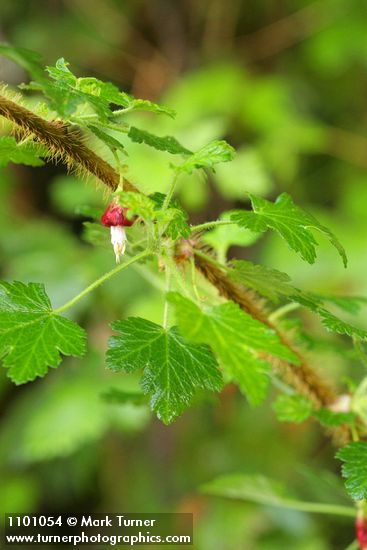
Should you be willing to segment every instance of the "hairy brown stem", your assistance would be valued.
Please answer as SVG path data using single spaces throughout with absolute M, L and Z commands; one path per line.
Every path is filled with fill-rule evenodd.
M 296 366 L 288 362 L 267 355 L 266 359 L 271 363 L 275 371 L 283 380 L 297 391 L 311 399 L 317 407 L 327 406 L 336 401 L 338 397 L 332 387 L 312 368 L 294 345 L 291 338 L 270 321 L 264 302 L 252 291 L 230 280 L 226 274 L 212 261 L 200 252 L 201 245 L 199 239 L 194 246 L 194 258 L 196 267 L 212 285 L 216 287 L 222 296 L 237 303 L 243 309 L 254 317 L 274 330 L 285 346 L 298 356 L 301 365 Z M 61 160 L 70 168 L 78 168 L 95 176 L 113 191 L 117 188 L 119 181 L 119 174 L 106 162 L 97 155 L 84 144 L 79 134 L 75 131 L 68 132 L 68 125 L 60 125 L 47 121 L 13 101 L 0 95 L 0 114 L 13 122 L 24 135 L 32 136 L 47 148 L 52 159 Z M 346 442 L 349 438 L 349 432 L 347 427 L 339 427 L 329 431 L 336 442 Z M 138 192 L 134 185 L 124 179 L 124 188 L 129 190 Z
M 15 102 L 5 97 L 0 95 L 0 114 L 15 123 L 19 131 L 27 136 L 31 135 L 48 149 L 50 156 L 65 163 L 70 168 L 81 169 L 95 176 L 112 190 L 116 189 L 119 183 L 119 176 L 111 166 L 97 155 L 84 144 L 78 132 L 74 130 L 69 131 L 67 125 L 60 125 L 47 121 Z
M 272 365 L 276 374 L 288 385 L 292 387 L 299 393 L 310 399 L 317 408 L 326 407 L 337 401 L 338 396 L 332 386 L 323 379 L 308 362 L 292 341 L 291 337 L 280 329 L 270 320 L 266 310 L 264 301 L 256 295 L 256 293 L 234 282 L 213 262 L 199 251 L 194 249 L 195 264 L 197 268 L 217 289 L 220 295 L 237 303 L 241 308 L 276 332 L 281 342 L 299 358 L 300 364 L 296 365 L 268 354 L 263 357 Z M 336 445 L 346 444 L 350 439 L 349 429 L 346 425 L 327 430 Z M 200 248 L 200 242 L 196 246 Z
M 282 331 L 273 323 L 269 319 L 263 301 L 252 291 L 245 288 L 229 279 L 225 272 L 211 262 L 201 254 L 194 251 L 195 257 L 195 262 L 198 269 L 218 290 L 221 295 L 239 304 L 241 308 L 247 312 L 253 317 L 265 324 L 277 333 L 281 342 L 296 355 L 300 360 L 300 367 L 279 359 L 275 367 L 284 380 L 296 389 L 311 399 L 318 406 L 327 406 L 336 401 L 337 396 L 333 390 L 307 363 L 298 350 Z

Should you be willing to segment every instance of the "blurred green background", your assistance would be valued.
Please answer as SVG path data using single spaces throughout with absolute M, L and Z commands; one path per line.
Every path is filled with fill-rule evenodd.
M 209 181 L 190 175 L 181 187 L 180 198 L 195 223 L 214 219 L 224 210 L 245 205 L 247 190 L 272 199 L 286 190 L 297 202 L 320 217 L 339 236 L 349 255 L 349 269 L 344 271 L 332 248 L 321 243 L 317 265 L 307 266 L 276 237 L 269 236 L 244 249 L 232 248 L 229 253 L 289 272 L 298 287 L 328 293 L 367 295 L 367 170 L 367 16 L 365 0 L 262 0 L 245 2 L 238 0 L 52 0 L 46 1 L 2 0 L 0 4 L 0 40 L 41 53 L 47 65 L 64 56 L 76 74 L 109 80 L 138 97 L 161 101 L 179 112 L 175 121 L 145 115 L 138 118 L 140 126 L 160 134 L 174 134 L 185 146 L 196 149 L 212 139 L 225 138 L 239 150 L 232 164 L 220 165 Z M 112 386 L 135 390 L 139 381 L 106 372 L 103 356 L 110 331 L 107 323 L 121 316 L 137 315 L 161 322 L 162 300 L 141 271 L 128 271 L 102 287 L 71 312 L 89 332 L 89 355 L 83 360 L 67 360 L 42 380 L 15 388 L 1 371 L 1 419 L 0 438 L 1 512 L 100 512 L 184 511 L 195 513 L 195 548 L 202 550 L 280 550 L 344 550 L 353 539 L 353 522 L 331 517 L 319 517 L 205 496 L 199 492 L 200 485 L 223 473 L 260 473 L 281 480 L 309 500 L 347 503 L 329 442 L 314 424 L 298 426 L 276 423 L 270 400 L 254 411 L 234 387 L 229 387 L 217 399 L 200 401 L 169 428 L 156 421 L 142 405 L 108 403 L 100 396 Z M 63 167 L 48 166 L 40 169 L 14 165 L 0 174 L 0 246 L 2 278 L 44 283 L 55 307 L 63 303 L 112 265 L 112 251 L 92 248 L 81 239 L 82 219 L 74 210 L 80 203 L 101 207 L 105 200 L 101 191 L 65 173 Z M 169 176 L 168 155 L 140 145 L 128 144 L 128 177 L 145 191 L 165 190 Z M 362 371 L 345 356 L 335 355 L 328 346 L 314 354 L 315 365 L 329 378 L 360 377 Z M 0 57 L 0 79 L 15 87 L 28 76 L 10 61 Z M 305 317 L 308 329 L 318 336 L 321 330 L 313 317 Z

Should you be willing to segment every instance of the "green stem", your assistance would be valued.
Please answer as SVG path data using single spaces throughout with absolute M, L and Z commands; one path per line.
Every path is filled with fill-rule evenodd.
M 167 193 L 162 206 L 162 210 L 163 210 L 167 209 L 171 201 L 172 197 L 174 193 L 178 178 L 179 174 L 177 171 L 175 175 L 173 178 L 169 189 Z
M 52 311 L 54 314 L 58 314 L 62 313 L 70 308 L 79 301 L 98 287 L 118 273 L 132 264 L 152 254 L 150 251 L 145 251 L 135 256 L 126 262 L 120 264 L 110 271 L 106 273 L 86 288 L 80 293 L 60 307 Z
M 191 228 L 191 232 L 196 232 L 208 229 L 211 229 L 217 226 L 228 225 L 232 225 L 236 224 L 236 222 L 228 220 L 216 220 L 193 226 Z
M 278 502 L 261 501 L 257 501 L 262 504 L 267 505 L 306 512 L 323 514 L 336 515 L 354 518 L 356 517 L 356 512 L 355 508 L 346 506 L 322 503 L 307 502 L 299 501 L 291 499 L 285 499 Z
M 140 109 L 133 106 L 131 106 L 126 108 L 113 111 L 110 115 L 112 117 L 119 117 L 117 116 L 123 115 L 132 111 L 141 111 L 145 109 Z M 80 115 L 73 118 L 77 119 L 75 118 L 90 120 L 98 119 L 99 115 L 94 113 L 90 113 L 92 114 Z
M 166 330 L 168 328 L 169 316 L 169 303 L 166 297 L 165 298 L 164 306 L 163 319 L 163 326 Z M 166 263 L 165 267 L 166 283 L 165 290 L 166 294 L 170 291 L 171 279 L 171 273 L 170 266 Z
M 196 274 L 195 263 L 193 257 L 191 257 L 190 260 L 191 281 L 191 282 L 195 296 L 198 302 L 199 302 L 200 304 L 201 300 L 196 282 Z
M 288 313 L 300 307 L 300 304 L 296 302 L 291 302 L 289 303 L 284 305 L 277 309 L 269 315 L 269 321 L 273 322 L 274 321 L 282 317 Z
M 111 150 L 115 160 L 116 166 L 119 176 L 119 184 L 117 189 L 120 191 L 123 191 L 123 180 L 124 182 L 123 174 L 122 165 L 119 158 L 118 154 L 116 150 Z
M 85 119 L 89 120 L 98 119 L 99 117 L 99 115 L 95 113 L 90 113 L 92 114 L 81 115 L 77 115 L 73 118 L 78 119 Z M 125 109 L 121 109 L 113 111 L 110 115 L 111 116 L 119 116 L 123 114 L 132 110 L 132 108 L 127 108 Z
M 186 286 L 186 282 L 183 277 L 178 267 L 175 263 L 173 259 L 167 255 L 165 258 L 166 265 L 168 264 L 170 268 L 171 272 L 177 284 L 184 296 L 190 297 L 190 294 Z
M 120 126 L 116 124 L 112 123 L 102 123 L 104 124 L 99 124 L 101 127 L 108 128 L 114 131 L 121 132 L 127 134 L 129 131 L 129 127 L 125 126 Z

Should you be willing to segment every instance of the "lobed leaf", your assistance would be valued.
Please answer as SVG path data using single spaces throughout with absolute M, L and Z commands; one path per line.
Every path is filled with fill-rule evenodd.
M 192 152 L 180 144 L 174 137 L 170 136 L 162 136 L 164 137 L 157 136 L 147 131 L 139 129 L 133 126 L 131 126 L 127 135 L 133 142 L 138 143 L 143 143 L 149 146 L 162 151 L 166 151 L 172 154 L 177 154 L 188 155 L 192 154 Z
M 278 396 L 273 405 L 273 408 L 279 421 L 284 422 L 289 422 L 300 423 L 305 421 L 312 415 L 313 409 L 313 405 L 311 401 L 302 395 L 287 395 L 283 394 Z
M 152 221 L 156 219 L 156 205 L 154 201 L 149 197 L 141 193 L 131 192 L 118 192 L 117 194 L 119 198 L 121 206 L 129 208 L 129 215 L 136 215 L 142 218 L 147 221 Z
M 0 54 L 10 59 L 22 67 L 34 78 L 36 78 L 41 81 L 47 79 L 44 73 L 44 69 L 41 63 L 41 55 L 31 50 L 25 48 L 15 47 L 9 44 L 5 43 L 0 43 Z
M 367 331 L 353 325 L 339 318 L 324 307 L 323 301 L 323 297 L 310 293 L 302 293 L 299 290 L 293 298 L 305 307 L 316 313 L 320 316 L 322 324 L 329 330 L 343 335 L 347 335 L 353 338 L 355 337 L 363 340 L 367 340 Z M 330 296 L 325 299 L 330 302 Z
M 312 230 L 316 230 L 322 233 L 338 251 L 343 261 L 344 266 L 347 267 L 347 259 L 345 250 L 330 230 L 318 222 L 316 218 L 299 207 L 295 205 L 291 197 L 286 193 L 282 193 L 274 203 L 262 198 L 250 195 L 253 211 L 238 211 L 231 215 L 231 219 L 240 226 L 251 230 L 255 232 L 263 232 L 269 229 L 275 230 L 287 243 L 291 249 L 300 254 L 303 259 L 309 263 L 314 263 L 316 256 L 316 246 L 318 244 L 313 235 Z
M 278 396 L 276 400 L 273 404 L 273 409 L 275 410 L 278 420 L 282 422 L 288 422 L 301 423 L 311 417 L 315 418 L 322 425 L 326 427 L 334 427 L 346 424 L 350 424 L 355 421 L 355 417 L 354 413 L 348 412 L 336 412 L 326 408 L 323 408 L 315 410 L 312 401 L 301 395 L 287 395 L 283 394 Z
M 225 141 L 221 140 L 215 140 L 200 149 L 187 158 L 183 164 L 176 166 L 176 170 L 180 172 L 186 172 L 190 174 L 192 173 L 194 169 L 207 168 L 213 168 L 218 163 L 223 162 L 227 162 L 233 159 L 235 152 L 234 148 Z
M 107 367 L 116 372 L 123 371 L 128 373 L 143 369 L 141 384 L 143 391 L 151 396 L 151 406 L 158 416 L 164 423 L 169 424 L 188 407 L 195 393 L 200 389 L 206 389 L 212 391 L 219 391 L 222 386 L 222 379 L 215 360 L 208 347 L 204 345 L 193 344 L 185 340 L 175 327 L 168 330 L 156 324 L 144 319 L 131 317 L 127 319 L 114 322 L 111 326 L 119 334 L 110 338 L 107 354 Z
M 131 100 L 131 96 L 121 91 L 113 84 L 109 82 L 105 82 L 93 77 L 85 77 L 83 78 L 78 78 L 76 82 L 77 89 L 86 94 L 92 96 L 99 98 L 104 101 L 106 105 L 115 104 L 125 108 L 129 107 Z
M 14 137 L 8 136 L 0 137 L 0 167 L 6 167 L 10 162 L 32 166 L 42 166 L 44 163 L 41 157 L 46 156 L 47 152 L 43 146 L 30 141 L 26 141 L 17 143 Z
M 62 116 L 68 117 L 75 112 L 79 106 L 84 104 L 89 103 L 100 119 L 107 122 L 111 113 L 110 105 L 111 101 L 109 92 L 111 88 L 118 94 L 118 89 L 110 83 L 105 83 L 96 79 L 78 79 L 68 68 L 69 63 L 62 58 L 59 58 L 54 66 L 48 66 L 46 70 L 53 81 L 49 85 L 45 90 L 46 94 L 50 91 L 57 91 L 56 98 L 59 102 L 53 102 L 53 108 Z M 93 86 L 90 80 L 96 81 Z M 107 88 L 107 93 L 103 93 L 105 88 Z M 100 87 L 95 83 L 100 82 Z M 85 80 L 89 82 L 83 85 Z M 61 96 L 62 100 L 58 100 Z
M 23 48 L 17 48 L 4 44 L 0 44 L 0 53 L 24 67 L 35 80 L 26 85 L 20 87 L 41 92 L 49 99 L 52 109 L 65 119 L 73 115 L 77 116 L 78 107 L 88 104 L 103 122 L 108 122 L 111 116 L 115 116 L 111 106 L 116 105 L 129 111 L 142 110 L 165 114 L 174 117 L 176 113 L 171 109 L 146 100 L 136 99 L 130 95 L 121 91 L 113 84 L 109 82 L 105 82 L 93 77 L 78 78 L 72 73 L 63 57 L 57 60 L 55 66 L 47 66 L 46 70 L 50 78 L 47 78 L 38 54 Z M 85 124 L 81 118 L 78 123 Z
M 171 199 L 169 207 L 165 212 L 167 219 L 166 223 L 168 223 L 164 233 L 176 241 L 178 237 L 187 238 L 190 236 L 190 228 L 187 222 L 188 218 L 188 214 L 181 206 L 177 200 Z M 157 192 L 149 196 L 156 203 L 158 211 L 162 208 L 166 195 Z
M 269 380 L 268 376 L 270 366 L 261 356 L 266 353 L 298 364 L 298 358 L 287 348 L 280 341 L 276 333 L 241 310 L 237 304 L 229 302 L 217 306 L 201 309 L 193 302 L 177 293 L 169 293 L 168 298 L 175 306 L 179 326 L 186 337 L 196 342 L 202 342 L 210 345 L 218 359 L 220 364 L 231 379 L 236 381 L 252 405 L 257 405 L 262 402 L 266 394 Z
M 329 409 L 323 408 L 314 412 L 313 415 L 320 423 L 322 425 L 326 427 L 336 427 L 345 424 L 353 424 L 355 420 L 355 415 L 351 412 L 335 412 Z
M 291 297 L 295 293 L 295 289 L 291 284 L 291 279 L 286 273 L 244 260 L 235 260 L 230 263 L 230 269 L 228 273 L 231 279 L 245 286 L 253 289 L 263 296 L 265 296 L 274 302 L 278 302 L 281 296 Z
M 42 284 L 34 283 L 25 284 L 20 282 L 8 282 L 0 281 L 0 355 L 3 361 L 3 365 L 8 368 L 8 376 L 17 384 L 21 384 L 43 376 L 47 373 L 48 367 L 57 367 L 61 360 L 60 352 L 65 355 L 80 356 L 85 353 L 85 331 L 75 323 L 61 316 L 54 314 L 48 297 Z
M 237 282 L 253 289 L 275 302 L 279 301 L 279 297 L 285 297 L 294 302 L 298 303 L 319 315 L 322 323 L 328 330 L 355 338 L 367 340 L 367 331 L 341 319 L 325 307 L 325 302 L 336 305 L 340 308 L 349 313 L 358 313 L 362 304 L 367 300 L 362 297 L 341 297 L 325 296 L 302 291 L 292 285 L 290 278 L 286 274 L 276 270 L 271 269 L 261 265 L 256 265 L 244 260 L 236 260 L 230 263 L 229 276 Z
M 337 453 L 335 457 L 343 461 L 342 470 L 342 475 L 346 480 L 345 485 L 348 492 L 352 499 L 357 500 L 362 500 L 367 498 L 367 442 L 363 441 L 356 442 L 353 442 L 342 448 Z
M 93 125 L 88 125 L 88 129 L 99 139 L 107 146 L 113 151 L 121 151 L 126 155 L 125 147 L 122 143 L 112 136 L 99 128 Z

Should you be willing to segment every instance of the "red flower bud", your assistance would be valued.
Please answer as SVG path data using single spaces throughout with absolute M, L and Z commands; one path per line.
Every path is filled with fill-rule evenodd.
M 101 222 L 105 227 L 123 226 L 125 227 L 133 225 L 134 221 L 127 218 L 126 213 L 127 215 L 128 209 L 121 206 L 115 202 L 111 202 L 108 206 L 101 218 Z
M 362 550 L 366 550 L 367 548 L 367 518 L 366 518 L 362 516 L 361 517 L 357 517 L 355 525 L 356 531 L 356 537 L 358 541 L 360 549 Z

